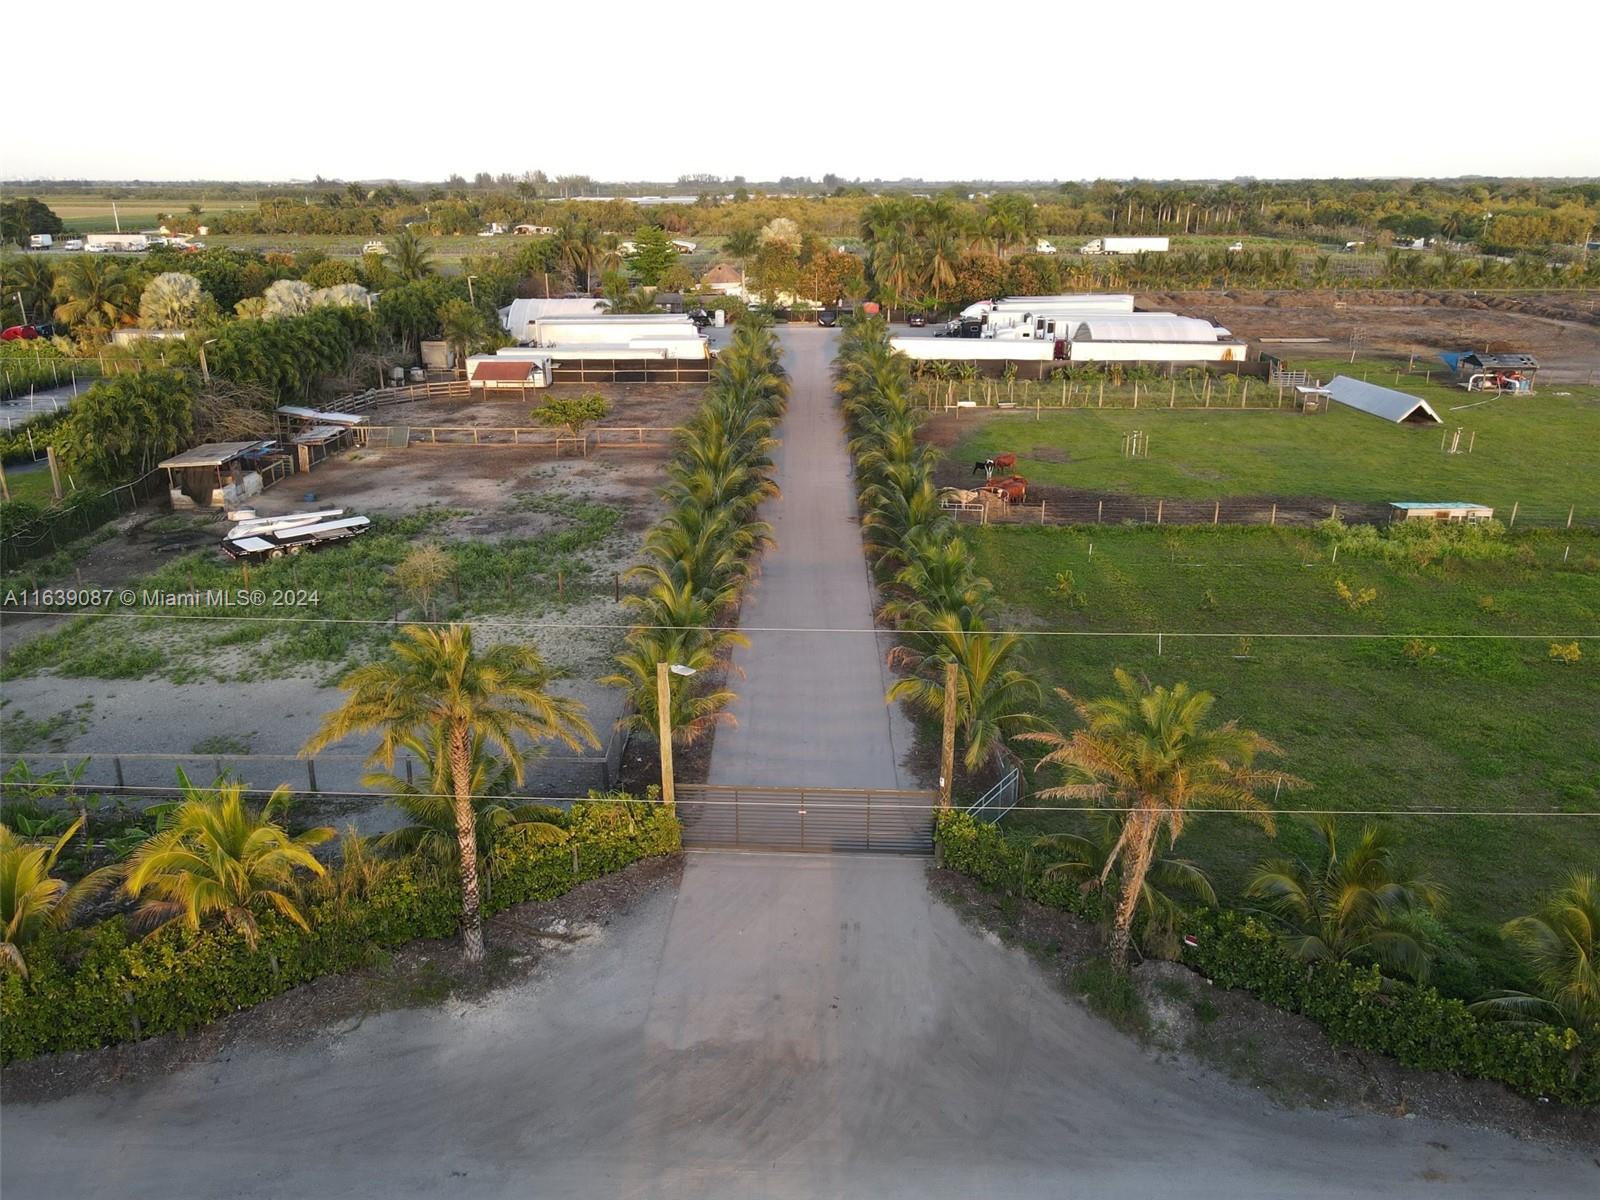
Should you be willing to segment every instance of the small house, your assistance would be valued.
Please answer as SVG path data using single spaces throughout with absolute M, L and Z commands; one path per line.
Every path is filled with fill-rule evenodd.
M 718 263 L 709 268 L 701 277 L 699 282 L 702 289 L 715 292 L 730 297 L 743 298 L 743 278 L 737 267 L 727 263 Z

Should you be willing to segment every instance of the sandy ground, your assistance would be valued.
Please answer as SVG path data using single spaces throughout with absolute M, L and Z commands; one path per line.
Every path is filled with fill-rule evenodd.
M 1286 1107 L 1198 1065 L 1165 1062 L 1070 1002 L 1025 953 L 968 924 L 929 889 L 921 859 L 704 852 L 688 854 L 680 888 L 655 889 L 624 915 L 541 970 L 490 995 L 367 1015 L 283 1044 L 238 1044 L 165 1076 L 108 1083 L 49 1101 L 7 1103 L 0 1182 L 13 1200 L 106 1193 L 120 1196 L 563 1197 L 1031 1197 L 1163 1198 L 1579 1197 L 1594 1194 L 1600 1173 L 1590 1154 L 1448 1122 Z
M 112 755 L 122 756 L 123 780 L 131 787 L 169 787 L 176 763 L 137 755 L 185 755 L 185 769 L 209 778 L 218 766 L 235 770 L 257 787 L 286 782 L 302 790 L 311 786 L 305 765 L 292 758 L 337 696 L 328 671 L 305 670 L 282 678 L 177 685 L 159 678 L 114 681 L 38 675 L 6 682 L 4 711 L 14 731 L 23 719 L 55 726 L 49 744 L 4 747 L 94 756 L 83 782 L 109 785 L 116 780 Z M 640 539 L 657 517 L 666 448 L 608 449 L 584 458 L 543 449 L 506 446 L 356 450 L 272 488 L 251 502 L 262 516 L 330 505 L 369 515 L 402 516 L 428 504 L 461 511 L 439 531 L 446 540 L 527 536 L 549 519 L 521 504 L 531 495 L 572 494 L 623 510 L 621 531 L 602 549 L 601 575 L 621 572 L 636 559 Z M 525 636 L 574 677 L 557 688 L 582 700 L 603 741 L 622 712 L 620 695 L 592 681 L 607 670 L 627 622 L 627 613 L 608 595 L 568 604 L 540 618 L 552 627 L 523 626 L 491 636 Z M 111 536 L 90 550 L 69 582 L 110 587 L 138 579 L 166 554 L 214 544 L 228 522 L 205 513 L 186 518 L 144 514 L 118 523 Z M 679 423 L 699 400 L 699 388 L 636 387 L 599 389 L 615 393 L 612 423 Z M 604 783 L 597 750 L 575 757 L 564 751 L 553 752 L 530 772 L 527 789 L 534 794 L 577 795 Z M 366 741 L 353 738 L 318 759 L 317 784 L 322 791 L 359 791 Z M 451 424 L 527 422 L 525 407 L 497 401 L 462 406 L 448 415 Z M 63 624 L 62 618 L 7 618 L 2 635 L 6 647 Z M 394 817 L 387 809 L 362 809 L 356 815 L 363 828 L 383 829 Z M 201 744 L 283 758 L 244 762 L 226 753 L 191 754 Z M 385 419 L 418 422 L 415 404 Z M 447 419 L 436 401 L 426 419 Z M 612 628 L 566 628 L 588 623 Z

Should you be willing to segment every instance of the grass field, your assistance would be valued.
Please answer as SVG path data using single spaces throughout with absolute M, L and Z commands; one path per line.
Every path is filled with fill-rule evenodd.
M 158 214 L 175 213 L 187 215 L 188 206 L 193 200 L 143 196 L 136 199 L 117 200 L 115 215 L 112 200 L 78 194 L 66 195 L 41 194 L 36 197 L 58 215 L 73 233 L 108 232 L 116 229 L 119 217 L 123 231 L 136 231 L 156 226 Z M 234 200 L 202 202 L 203 213 L 214 214 L 225 211 L 244 211 L 256 208 L 254 200 Z
M 1441 384 L 1403 378 L 1401 389 L 1428 400 L 1450 428 L 1463 427 L 1463 446 L 1476 434 L 1471 454 L 1444 455 L 1439 426 L 1398 426 L 1335 404 L 1325 413 L 1307 416 L 1286 409 L 1169 410 L 1162 407 L 1163 387 L 1155 384 L 1156 404 L 1146 398 L 1140 408 L 1074 408 L 1035 415 L 1022 408 L 974 422 L 949 455 L 958 462 L 1007 451 L 1018 454 L 1018 470 L 1033 482 L 1172 499 L 1214 499 L 1232 496 L 1317 497 L 1339 502 L 1380 502 L 1403 499 L 1472 501 L 1493 506 L 1505 516 L 1516 502 L 1529 519 L 1562 519 L 1573 504 L 1592 522 L 1600 518 L 1600 491 L 1592 483 L 1600 474 L 1600 389 L 1578 386 L 1547 387 L 1533 399 L 1493 398 L 1482 406 L 1451 413 L 1450 407 L 1481 399 Z M 1150 454 L 1136 459 L 1122 457 L 1122 434 L 1135 428 L 1149 434 Z M 1312 363 L 1310 369 L 1325 381 L 1340 370 L 1338 363 Z M 1258 381 L 1248 398 L 1251 404 L 1277 396 Z M 1394 377 L 1366 365 L 1370 381 L 1391 385 Z M 1360 375 L 1362 362 L 1341 369 Z
M 1550 660 L 1551 634 L 1600 636 L 1600 536 L 1537 534 L 1511 539 L 1504 557 L 1489 561 L 1449 560 L 1425 567 L 1347 555 L 1330 564 L 1328 542 L 1318 533 L 1277 529 L 1055 529 L 990 527 L 965 533 L 1007 608 L 1000 625 L 1033 630 L 1143 631 L 1139 637 L 1029 637 L 1026 652 L 1040 684 L 1090 696 L 1109 692 L 1117 664 L 1168 685 L 1181 679 L 1218 695 L 1217 715 L 1259 730 L 1284 748 L 1283 767 L 1311 782 L 1310 790 L 1282 797 L 1284 806 L 1392 810 L 1427 807 L 1489 811 L 1600 812 L 1600 639 L 1582 642 L 1582 661 L 1567 665 Z M 1497 972 L 1510 969 L 1493 928 L 1527 908 L 1567 871 L 1600 866 L 1600 822 L 1567 818 L 1532 820 L 1469 817 L 1396 817 L 1411 851 L 1451 890 L 1450 921 Z M 1302 824 L 1284 821 L 1276 846 L 1243 818 L 1213 815 L 1193 822 L 1179 849 L 1209 869 L 1221 890 L 1237 895 L 1254 863 L 1270 851 L 1308 852 L 1312 844 Z M 1023 829 L 1055 829 L 1074 818 L 1019 810 L 1008 821 Z M 1337 579 L 1354 589 L 1376 588 L 1376 599 L 1354 612 L 1336 594 Z M 1417 635 L 1384 639 L 1269 638 L 1268 633 Z M 1443 634 L 1536 634 L 1531 640 L 1448 640 Z M 1056 577 L 1068 571 L 1082 607 L 1061 597 Z M 1070 725 L 1067 709 L 1050 691 L 1046 712 Z

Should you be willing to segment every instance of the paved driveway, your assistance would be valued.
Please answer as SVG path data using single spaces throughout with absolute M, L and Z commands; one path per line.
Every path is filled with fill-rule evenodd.
M 762 515 L 774 528 L 776 544 L 763 558 L 759 580 L 743 604 L 741 618 L 752 644 L 734 655 L 735 725 L 716 732 L 708 780 L 713 784 L 863 788 L 915 787 L 900 762 L 911 746 L 911 729 L 902 715 L 882 702 L 890 680 L 883 662 L 888 643 L 871 632 L 783 632 L 787 630 L 872 630 L 874 605 L 860 538 L 852 470 L 842 422 L 832 391 L 831 364 L 837 349 L 838 331 L 801 326 L 779 330 L 793 389 L 774 461 L 782 498 L 763 507 Z
M 7 1200 L 110 1195 L 121 1197 L 627 1197 L 746 1200 L 752 1197 L 1058 1198 L 1563 1197 L 1595 1196 L 1600 1172 L 1584 1155 L 1563 1156 L 1504 1137 L 1426 1122 L 1279 1110 L 1254 1092 L 1161 1065 L 1058 994 L 1026 956 L 972 930 L 928 891 L 920 859 L 707 852 L 690 855 L 679 891 L 664 890 L 538 975 L 481 1003 L 378 1014 L 289 1050 L 246 1049 L 146 1085 L 123 1085 L 43 1105 L 5 1105 L 0 1185 Z

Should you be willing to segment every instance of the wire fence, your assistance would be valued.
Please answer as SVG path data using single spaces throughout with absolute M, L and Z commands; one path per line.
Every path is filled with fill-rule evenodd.
M 122 514 L 135 511 L 140 504 L 167 494 L 165 472 L 156 468 L 133 481 L 100 493 L 77 492 L 33 518 L 7 525 L 0 533 L 0 570 L 9 572 L 30 561 L 50 555 Z

